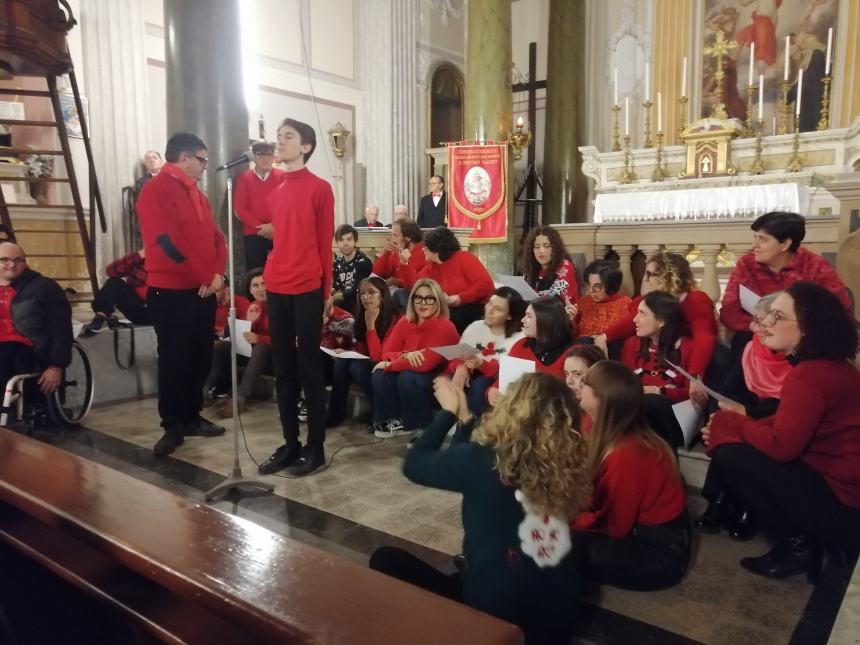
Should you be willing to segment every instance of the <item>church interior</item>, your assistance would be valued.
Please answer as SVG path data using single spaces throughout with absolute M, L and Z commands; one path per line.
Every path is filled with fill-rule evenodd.
M 10 247 L 26 249 L 26 266 L 60 285 L 71 306 L 74 347 L 58 394 L 42 416 L 31 411 L 25 379 L 15 395 L 8 380 L 0 432 L 0 643 L 554 643 L 465 597 L 458 602 L 386 575 L 368 564 L 382 548 L 397 547 L 453 578 L 469 574 L 470 503 L 455 487 L 423 485 L 407 471 L 429 435 L 378 425 L 377 367 L 364 376 L 374 389 L 374 409 L 355 375 L 335 421 L 325 430 L 325 459 L 311 474 L 265 468 L 281 447 L 285 413 L 276 358 L 240 400 L 235 361 L 242 320 L 229 289 L 255 302 L 253 276 L 268 278 L 279 243 L 314 245 L 314 231 L 300 231 L 298 243 L 279 238 L 274 214 L 274 254 L 256 274 L 240 209 L 242 178 L 288 171 L 283 133 L 306 124 L 316 133 L 315 154 L 299 157 L 303 167 L 331 188 L 335 285 L 349 234 L 370 265 L 347 313 L 365 312 L 362 290 L 387 252 L 409 265 L 407 222 L 424 238 L 428 267 L 440 238 L 478 259 L 493 283 L 491 292 L 525 291 L 554 302 L 577 320 L 598 270 L 615 276 L 617 297 L 644 307 L 656 257 L 680 257 L 693 285 L 675 301 L 700 291 L 710 303 L 716 343 L 730 360 L 743 329 L 729 327 L 722 307 L 766 212 L 801 214 L 802 252 L 816 256 L 847 296 L 855 337 L 860 308 L 860 1 L 854 0 L 0 0 L 0 222 L 19 246 L 1 243 L 0 344 L 29 333 L 14 328 L 16 307 L 4 299 Z M 860 644 L 860 531 L 818 554 L 816 564 L 777 578 L 738 565 L 780 543 L 767 531 L 702 530 L 696 519 L 713 509 L 706 482 L 715 460 L 707 414 L 694 405 L 697 425 L 676 444 L 666 447 L 682 485 L 689 562 L 679 582 L 647 589 L 587 579 L 569 601 L 567 643 Z M 167 417 L 160 413 L 165 345 L 154 324 L 139 324 L 124 312 L 99 320 L 96 303 L 119 258 L 153 252 L 139 199 L 170 167 L 173 135 L 193 132 L 206 146 L 180 149 L 203 164 L 198 186 L 230 248 L 227 294 L 217 311 L 228 389 L 200 414 L 218 433 L 192 433 L 159 453 Z M 573 272 L 570 293 L 557 294 L 529 276 L 527 256 L 539 263 L 537 241 L 557 238 Z M 779 318 L 757 318 L 759 296 L 741 283 L 738 312 L 773 329 Z M 421 283 L 403 282 L 404 317 L 421 314 Z M 333 402 L 338 358 L 327 351 L 326 394 Z M 860 458 L 860 424 L 838 449 Z M 304 392 L 300 432 L 305 437 L 314 397 Z M 689 381 L 712 386 L 704 370 L 689 370 Z M 518 599 L 539 595 L 528 581 L 517 590 Z M 602 329 L 573 336 L 612 341 Z M 486 295 L 471 322 L 490 315 Z M 860 500 L 860 481 L 853 475 L 853 499 Z M 484 442 L 480 420 L 471 444 Z M 420 404 L 401 393 L 401 408 Z M 855 524 L 860 509 L 844 502 Z M 207 379 L 207 398 L 221 387 Z M 858 394 L 849 413 L 860 418 Z M 451 312 L 467 306 L 455 295 Z

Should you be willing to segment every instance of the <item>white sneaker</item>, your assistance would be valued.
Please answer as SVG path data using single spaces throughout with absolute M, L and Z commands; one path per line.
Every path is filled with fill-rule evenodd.
M 404 435 L 412 434 L 412 431 L 406 430 L 399 419 L 395 419 L 393 420 L 389 420 L 384 426 L 381 424 L 375 424 L 377 427 L 374 432 L 375 436 L 379 438 L 391 438 Z

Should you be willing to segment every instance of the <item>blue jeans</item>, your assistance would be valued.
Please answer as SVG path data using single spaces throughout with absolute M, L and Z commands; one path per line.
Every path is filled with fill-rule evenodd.
M 494 383 L 495 379 L 481 375 L 482 376 L 473 377 L 469 386 L 466 392 L 467 397 L 468 407 L 471 413 L 476 416 L 480 416 L 487 409 L 488 405 L 486 397 L 486 393 L 490 386 Z
M 336 358 L 333 363 L 333 382 L 329 402 L 328 413 L 330 417 L 337 418 L 346 417 L 350 381 L 358 384 L 367 399 L 371 409 L 373 409 L 373 386 L 371 378 L 371 371 L 374 364 L 372 360 L 350 359 Z
M 393 372 L 380 371 L 373 372 L 372 378 L 374 394 L 374 422 L 381 423 L 393 419 L 401 419 L 406 429 L 410 430 L 421 429 L 432 421 L 434 404 L 433 381 L 437 374 L 418 373 L 413 371 Z

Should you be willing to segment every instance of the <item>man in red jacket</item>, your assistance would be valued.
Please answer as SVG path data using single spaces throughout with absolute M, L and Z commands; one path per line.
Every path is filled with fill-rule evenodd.
M 334 196 L 329 183 L 313 174 L 304 166 L 316 147 L 316 134 L 308 124 L 286 118 L 278 130 L 278 154 L 286 169 L 283 181 L 269 199 L 274 230 L 274 246 L 264 270 L 278 405 L 285 443 L 258 467 L 261 474 L 270 474 L 289 467 L 293 476 L 309 475 L 325 463 L 323 446 L 325 438 L 326 396 L 320 348 L 324 307 L 330 293 L 332 281 L 332 240 L 334 232 Z M 299 438 L 298 402 L 300 389 L 304 391 L 308 423 L 307 443 L 303 450 Z
M 264 141 L 257 141 L 252 146 L 255 168 L 240 175 L 236 183 L 234 206 L 238 217 L 243 225 L 246 266 L 248 270 L 264 267 L 268 255 L 272 248 L 273 228 L 271 222 L 272 218 L 268 200 L 272 193 L 283 180 L 284 171 L 273 167 L 274 157 L 274 145 Z
M 212 436 L 223 434 L 224 429 L 202 418 L 203 388 L 211 363 L 216 302 L 214 292 L 222 288 L 227 256 L 225 237 L 217 227 L 208 199 L 196 184 L 202 177 L 208 162 L 207 146 L 196 134 L 182 132 L 173 135 L 167 143 L 165 157 L 167 162 L 158 174 L 144 186 L 137 204 L 148 275 L 147 305 L 158 340 L 158 359 L 159 411 L 165 435 L 154 446 L 155 455 L 171 454 L 189 435 Z

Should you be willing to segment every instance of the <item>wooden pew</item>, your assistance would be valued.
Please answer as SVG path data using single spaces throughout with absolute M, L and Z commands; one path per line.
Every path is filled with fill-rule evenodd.
M 302 643 L 387 644 L 456 643 L 511 644 L 523 642 L 519 628 L 275 533 L 252 523 L 163 490 L 57 448 L 0 428 L 0 540 L 77 588 L 120 611 L 151 639 L 173 643 Z

